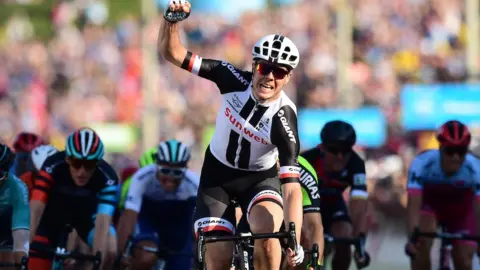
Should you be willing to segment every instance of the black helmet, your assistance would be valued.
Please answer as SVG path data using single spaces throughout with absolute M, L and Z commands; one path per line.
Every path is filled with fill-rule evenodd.
M 320 134 L 321 140 L 323 144 L 340 144 L 347 145 L 351 148 L 356 142 L 356 133 L 353 127 L 349 123 L 339 120 L 335 120 L 326 123 L 323 127 Z
M 0 170 L 4 171 L 8 171 L 13 164 L 15 158 L 15 154 L 8 146 L 4 144 L 0 144 Z

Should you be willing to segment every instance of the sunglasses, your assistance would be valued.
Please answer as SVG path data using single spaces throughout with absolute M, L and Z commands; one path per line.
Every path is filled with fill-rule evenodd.
M 325 150 L 330 153 L 337 155 L 338 154 L 346 155 L 350 153 L 352 150 L 353 149 L 349 147 L 335 146 L 325 146 Z
M 460 156 L 464 156 L 466 155 L 468 151 L 468 147 L 444 147 L 443 150 L 444 153 L 449 156 L 453 156 L 456 154 Z
M 170 176 L 174 178 L 183 178 L 185 174 L 185 169 L 169 168 L 159 166 L 158 169 L 159 174 L 165 176 Z
M 84 160 L 71 158 L 67 158 L 67 163 L 72 167 L 76 169 L 78 169 L 82 167 L 86 170 L 90 171 L 96 168 L 97 164 L 98 164 L 96 160 Z
M 272 73 L 275 79 L 282 79 L 290 73 L 289 71 L 284 69 L 277 66 L 272 65 L 264 63 L 257 63 L 256 67 L 257 71 L 260 75 L 265 76 L 271 73 Z

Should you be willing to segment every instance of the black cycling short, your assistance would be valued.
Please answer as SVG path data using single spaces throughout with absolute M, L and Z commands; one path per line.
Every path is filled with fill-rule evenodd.
M 1 219 L 0 226 L 0 252 L 3 251 L 11 251 L 13 248 L 12 226 L 12 208 L 10 207 L 6 207 L 8 208 L 4 208 L 0 209 L 0 221 Z
M 324 228 L 324 233 L 330 233 L 333 223 L 343 221 L 347 222 L 351 224 L 351 220 L 350 218 L 348 209 L 343 197 L 341 197 L 333 201 L 327 201 L 321 200 L 321 204 L 322 214 L 321 212 L 323 226 Z
M 214 157 L 208 148 L 205 155 L 204 163 L 202 168 L 196 206 L 194 228 L 196 232 L 200 226 L 207 234 L 221 235 L 230 234 L 234 234 L 236 221 L 235 214 L 235 205 L 230 201 L 234 200 L 238 203 L 248 219 L 248 213 L 253 206 L 263 201 L 271 201 L 281 206 L 283 205 L 280 190 L 280 183 L 278 177 L 278 171 L 276 166 L 264 171 L 249 171 L 234 169 L 223 164 Z

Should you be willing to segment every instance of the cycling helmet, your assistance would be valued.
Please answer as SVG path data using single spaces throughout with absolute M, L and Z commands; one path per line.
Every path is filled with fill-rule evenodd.
M 104 148 L 103 143 L 100 138 L 95 132 L 95 131 L 89 128 L 80 128 L 68 136 L 66 144 L 66 155 L 77 159 L 92 160 L 99 160 L 103 158 L 104 152 Z
M 40 170 L 43 164 L 48 157 L 53 155 L 59 151 L 53 146 L 51 145 L 41 145 L 32 150 L 31 155 L 31 159 L 36 170 Z
M 252 49 L 253 60 L 256 61 L 261 59 L 275 64 L 285 65 L 292 69 L 296 68 L 299 62 L 299 52 L 295 44 L 288 38 L 284 36 L 280 35 L 276 35 L 272 34 L 263 37 L 258 41 L 255 44 Z
M 175 140 L 170 140 L 162 142 L 158 145 L 157 162 L 159 164 L 165 164 L 179 166 L 186 166 L 190 158 L 190 148 L 185 144 L 179 141 Z
M 335 120 L 326 123 L 323 127 L 320 134 L 321 140 L 323 144 L 342 144 L 347 145 L 351 148 L 356 142 L 356 133 L 352 125 L 346 122 L 339 120 Z
M 13 144 L 13 148 L 15 152 L 29 152 L 33 150 L 36 147 L 45 143 L 42 137 L 36 134 L 29 132 L 22 132 L 18 134 L 14 140 Z
M 13 164 L 15 158 L 15 154 L 8 146 L 4 144 L 0 144 L 0 170 L 4 172 L 8 172 Z
M 455 120 L 450 120 L 452 121 L 448 121 L 441 126 L 437 132 L 437 139 L 441 147 L 442 146 L 454 146 L 469 147 L 471 140 L 471 135 L 466 125 L 460 122 Z
M 157 155 L 157 147 L 153 147 L 144 152 L 139 161 L 139 164 L 141 168 L 145 167 L 145 166 L 156 163 Z

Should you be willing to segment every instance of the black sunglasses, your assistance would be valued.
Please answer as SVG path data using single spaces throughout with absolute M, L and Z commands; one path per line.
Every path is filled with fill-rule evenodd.
M 465 156 L 468 152 L 468 147 L 443 147 L 442 149 L 445 154 L 451 156 L 455 155 L 456 154 L 460 156 Z
M 331 146 L 326 145 L 325 148 L 326 151 L 333 154 L 339 154 L 346 155 L 353 151 L 351 147 L 339 146 L 335 146 L 329 145 Z

